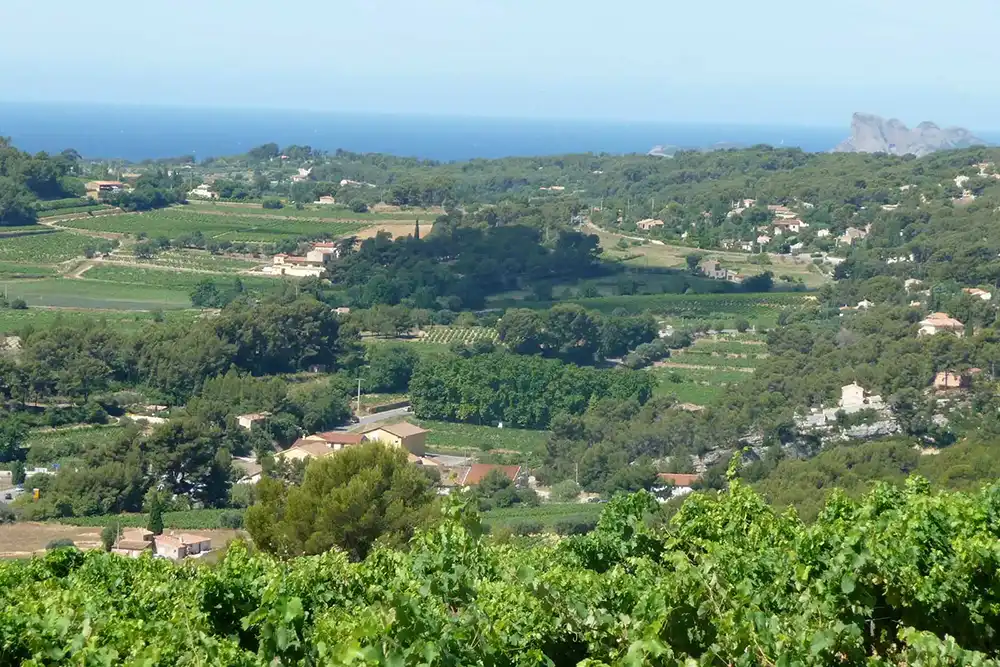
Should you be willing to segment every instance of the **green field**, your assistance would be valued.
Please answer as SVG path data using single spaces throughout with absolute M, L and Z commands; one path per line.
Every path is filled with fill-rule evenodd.
M 0 261 L 0 278 L 4 279 L 27 278 L 40 278 L 54 276 L 57 272 L 56 268 L 52 266 L 25 264 Z
M 64 466 L 81 455 L 86 449 L 113 442 L 121 435 L 124 429 L 118 426 L 95 426 L 97 427 L 63 429 L 51 431 L 31 431 L 24 444 L 28 448 L 27 463 L 33 466 L 47 466 L 53 463 L 58 463 Z
M 10 281 L 2 282 L 0 289 L 6 289 L 9 299 L 23 298 L 30 307 L 45 306 L 69 308 L 124 310 L 146 310 L 191 308 L 188 290 L 87 280 L 56 278 L 52 279 Z
M 135 331 L 154 318 L 155 313 L 134 310 L 110 311 L 93 311 L 35 308 L 23 310 L 0 309 L 0 333 L 15 333 L 27 326 L 37 329 L 44 329 L 56 326 L 73 326 L 86 321 L 102 321 L 113 322 L 116 328 L 127 331 Z M 167 321 L 194 321 L 202 311 L 195 310 L 174 310 L 161 313 Z
M 96 212 L 108 210 L 112 207 L 102 204 L 84 204 L 77 206 L 39 211 L 37 215 L 39 219 L 52 218 L 91 212 Z
M 104 264 L 99 264 L 86 271 L 83 276 L 86 282 L 98 281 L 122 284 L 184 290 L 187 294 L 198 284 L 207 278 L 220 284 L 231 283 L 237 276 L 224 276 L 186 271 L 172 271 L 167 268 L 161 269 Z M 279 278 L 248 276 L 238 276 L 247 290 L 265 292 L 272 291 L 280 287 L 284 282 Z
M 742 317 L 759 326 L 775 326 L 780 311 L 785 307 L 802 305 L 805 294 L 792 292 L 771 292 L 765 293 L 682 294 L 619 296 L 569 299 L 570 303 L 577 303 L 588 309 L 610 314 L 619 308 L 634 314 L 649 312 L 656 315 L 677 317 L 681 319 L 714 320 Z M 555 302 L 524 303 L 524 307 L 543 309 L 551 308 Z
M 543 452 L 550 433 L 545 431 L 518 429 L 506 427 L 502 429 L 492 426 L 484 426 L 427 420 L 415 420 L 422 427 L 430 430 L 427 441 L 428 448 L 433 451 L 453 450 L 466 452 L 470 450 L 483 451 L 498 449 L 514 451 L 527 454 Z
M 0 238 L 0 261 L 39 264 L 56 263 L 82 256 L 86 247 L 94 245 L 94 239 L 70 232 L 57 231 L 49 233 L 37 233 L 7 238 Z
M 84 230 L 137 235 L 142 232 L 151 237 L 166 237 L 171 239 L 199 231 L 208 239 L 256 242 L 275 242 L 283 239 L 326 234 L 333 236 L 347 235 L 369 226 L 364 223 L 334 221 L 267 218 L 237 213 L 222 215 L 203 213 L 193 207 L 175 207 L 138 214 L 107 216 L 68 221 L 62 224 L 68 227 Z
M 573 521 L 583 521 L 596 522 L 604 505 L 599 503 L 544 503 L 535 507 L 522 507 L 516 506 L 488 511 L 483 514 L 483 522 L 494 530 L 498 528 L 510 528 L 527 523 L 540 524 L 543 529 L 551 530 L 558 522 Z
M 221 521 L 222 516 L 228 514 L 242 514 L 242 510 L 202 509 L 189 510 L 163 513 L 164 528 L 182 530 L 206 530 L 223 528 Z M 149 518 L 147 514 L 120 514 L 98 516 L 63 518 L 56 521 L 62 524 L 85 527 L 101 527 L 109 525 L 116 525 L 123 528 L 134 527 L 147 527 Z
M 648 370 L 659 378 L 659 383 L 654 391 L 654 395 L 661 396 L 673 395 L 681 402 L 687 402 L 706 406 L 723 393 L 727 387 L 739 384 L 750 377 L 749 373 L 731 369 L 709 369 L 657 367 Z

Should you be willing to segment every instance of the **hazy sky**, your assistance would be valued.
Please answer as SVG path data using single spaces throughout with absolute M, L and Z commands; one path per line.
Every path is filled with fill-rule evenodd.
M 911 124 L 927 119 L 982 129 L 1000 129 L 1000 69 L 994 43 L 1000 15 L 999 0 L 686 0 L 146 0 L 104 6 L 72 0 L 0 0 L 0 100 L 117 102 L 209 106 L 247 106 L 474 115 L 824 125 L 845 125 L 855 109 L 897 117 Z

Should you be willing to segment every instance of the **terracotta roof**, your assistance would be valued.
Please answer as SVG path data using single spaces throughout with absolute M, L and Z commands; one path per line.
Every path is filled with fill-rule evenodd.
M 961 328 L 965 326 L 963 323 L 949 316 L 948 314 L 940 312 L 936 312 L 931 314 L 919 323 L 922 325 L 929 325 L 944 328 Z
M 175 537 L 167 535 L 160 535 L 153 538 L 157 546 L 161 545 L 175 547 L 179 547 L 184 546 L 184 543 L 179 539 Z
M 302 438 L 297 441 L 287 450 L 285 450 L 286 453 L 292 450 L 297 450 L 305 453 L 311 456 L 320 457 L 325 456 L 333 451 L 329 444 L 323 441 L 311 440 Z
M 375 424 L 363 430 L 362 433 L 369 433 L 376 430 L 383 430 L 399 437 L 406 437 L 431 432 L 408 422 L 399 422 L 387 425 Z
M 115 543 L 113 548 L 115 549 L 139 551 L 151 548 L 152 543 L 144 540 L 128 540 L 122 539 Z
M 181 535 L 174 536 L 182 542 L 187 544 L 194 543 L 198 543 L 210 541 L 210 538 L 208 537 L 195 534 L 179 534 Z
M 688 487 L 700 479 L 700 475 L 694 474 L 666 473 L 658 473 L 658 479 L 664 482 L 669 482 L 675 486 L 681 486 Z
M 320 438 L 326 442 L 332 444 L 360 444 L 363 440 L 362 434 L 337 431 L 327 431 L 329 432 L 317 433 L 307 438 Z
M 233 459 L 232 464 L 242 472 L 245 477 L 252 477 L 262 472 L 262 466 L 259 464 L 252 461 L 248 461 L 239 459 Z
M 490 464 L 473 464 L 468 470 L 461 482 L 464 485 L 474 485 L 479 483 L 491 472 L 495 470 L 500 470 L 510 481 L 515 481 L 521 469 L 520 466 L 505 466 Z

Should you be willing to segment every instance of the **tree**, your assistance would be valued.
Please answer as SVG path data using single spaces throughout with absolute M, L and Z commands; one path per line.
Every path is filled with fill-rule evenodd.
M 685 255 L 685 259 L 688 270 L 693 273 L 697 270 L 699 265 L 703 258 L 703 255 L 700 253 L 690 253 Z
M 102 529 L 101 534 L 101 539 L 102 547 L 106 552 L 110 552 L 116 542 L 117 542 L 119 533 L 117 525 L 109 524 Z
M 355 199 L 349 203 L 349 207 L 352 212 L 362 214 L 368 212 L 368 205 L 364 201 L 359 199 Z
M 147 525 L 147 529 L 155 535 L 161 535 L 164 529 L 163 518 L 163 504 L 159 492 L 154 492 L 150 500 L 149 515 Z
M 15 460 L 11 466 L 11 481 L 16 486 L 24 485 L 26 478 L 26 471 L 23 461 Z
M 419 361 L 419 357 L 409 345 L 384 345 L 370 346 L 367 351 L 368 367 L 363 371 L 364 383 L 368 392 L 402 393 L 407 390 L 414 369 Z
M 27 428 L 23 422 L 15 416 L 11 416 L 0 420 L 0 462 L 22 461 L 26 452 L 22 449 L 22 445 L 27 435 Z
M 573 479 L 568 479 L 551 486 L 551 500 L 558 502 L 574 502 L 578 498 L 581 491 L 580 487 Z
M 434 497 L 427 476 L 408 463 L 405 451 L 374 443 L 352 448 L 309 463 L 302 485 L 289 487 L 277 480 L 263 479 L 258 486 L 259 501 L 247 510 L 245 523 L 256 545 L 263 550 L 283 557 L 322 553 L 333 548 L 342 549 L 355 559 L 363 559 L 377 541 L 400 545 L 409 540 L 415 528 L 425 522 Z

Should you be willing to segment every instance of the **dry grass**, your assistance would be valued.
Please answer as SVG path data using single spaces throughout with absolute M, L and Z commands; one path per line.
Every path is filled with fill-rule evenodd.
M 686 268 L 686 255 L 697 252 L 707 258 L 718 260 L 726 268 L 731 269 L 745 275 L 752 275 L 769 269 L 776 277 L 783 275 L 799 278 L 809 287 L 820 287 L 830 279 L 815 268 L 809 256 L 792 257 L 770 254 L 771 265 L 750 264 L 751 255 L 746 253 L 714 250 L 704 250 L 688 247 L 648 242 L 644 244 L 631 246 L 626 250 L 618 249 L 617 244 L 623 236 L 605 231 L 597 231 L 591 227 L 584 231 L 598 235 L 606 257 L 614 259 L 630 258 L 625 260 L 625 265 L 640 267 Z
M 379 231 L 386 231 L 394 238 L 413 234 L 415 226 L 414 222 L 391 222 L 377 224 L 356 232 L 351 235 L 361 239 L 373 238 Z M 422 237 L 430 233 L 433 228 L 433 221 L 420 220 L 420 233 Z
M 79 527 L 57 524 L 30 522 L 22 522 L 13 524 L 0 525 L 0 559 L 19 558 L 28 558 L 35 554 L 44 553 L 46 545 L 57 539 L 71 539 L 79 549 L 86 550 L 101 547 L 101 529 L 92 527 Z M 241 531 L 229 530 L 199 530 L 197 531 L 186 531 L 210 537 L 213 544 L 213 549 L 219 549 L 241 535 Z

